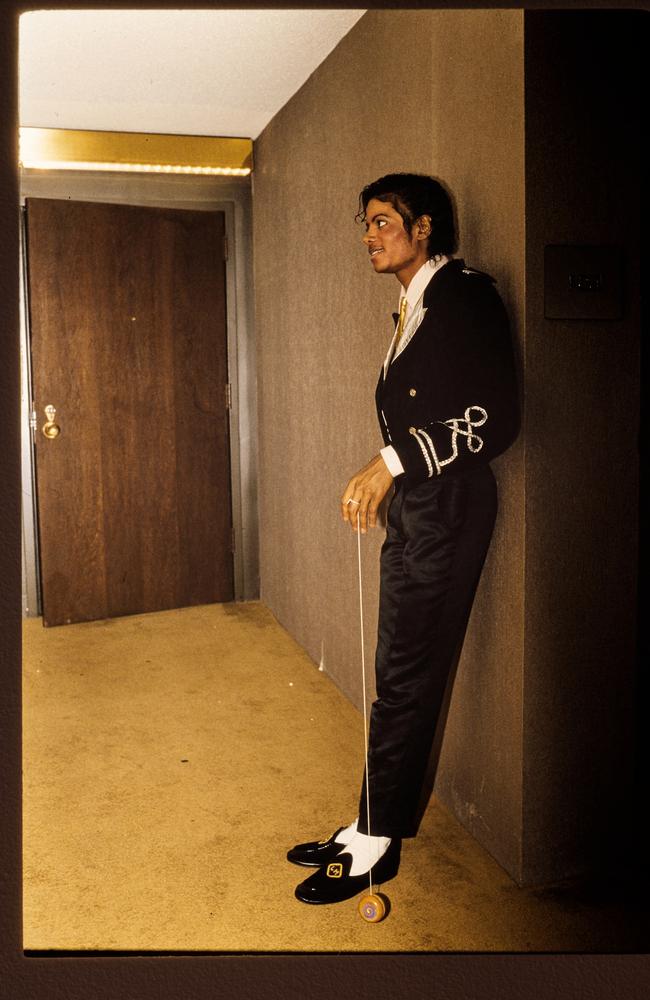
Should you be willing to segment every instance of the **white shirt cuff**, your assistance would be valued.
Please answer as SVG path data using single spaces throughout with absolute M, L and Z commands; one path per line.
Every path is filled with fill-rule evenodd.
M 389 471 L 394 478 L 399 475 L 403 474 L 405 470 L 397 453 L 391 444 L 380 449 L 380 453 Z

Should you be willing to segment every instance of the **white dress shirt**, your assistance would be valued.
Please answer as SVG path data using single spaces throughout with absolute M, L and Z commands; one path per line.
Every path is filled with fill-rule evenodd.
M 385 378 L 390 365 L 406 347 L 416 332 L 424 317 L 426 310 L 422 303 L 425 290 L 435 273 L 451 260 L 451 256 L 438 254 L 424 263 L 411 279 L 407 289 L 401 288 L 398 306 L 398 313 L 401 308 L 403 299 L 406 298 L 407 304 L 402 334 L 398 345 L 394 344 L 397 337 L 397 325 L 384 362 L 383 373 Z M 393 478 L 404 473 L 404 468 L 393 446 L 389 445 L 381 448 L 380 453 Z

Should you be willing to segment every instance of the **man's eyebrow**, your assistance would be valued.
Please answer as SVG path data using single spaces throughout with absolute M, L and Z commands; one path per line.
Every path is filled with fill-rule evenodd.
M 378 218 L 383 216 L 384 218 L 388 218 L 388 216 L 386 212 L 380 211 L 381 212 L 377 212 L 367 221 L 372 222 L 373 222 Z

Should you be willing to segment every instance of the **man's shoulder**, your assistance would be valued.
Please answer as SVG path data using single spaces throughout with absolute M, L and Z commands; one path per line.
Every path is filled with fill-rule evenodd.
M 493 284 L 496 284 L 496 279 L 487 273 L 472 267 L 466 266 L 463 260 L 460 270 L 460 274 L 463 279 L 468 279 L 474 282 L 479 280 Z
M 504 321 L 504 306 L 498 290 L 495 278 L 488 273 L 467 265 L 463 259 L 456 258 L 440 271 L 441 277 L 449 267 L 447 279 L 439 284 L 437 292 L 424 304 L 431 307 L 431 323 L 441 321 L 443 316 L 446 324 L 455 329 L 465 326 L 468 321 L 473 325 L 475 316 L 480 316 L 482 326 L 492 320 L 499 323 Z
M 430 282 L 431 292 L 438 291 L 458 292 L 463 295 L 471 294 L 474 290 L 479 293 L 486 289 L 495 289 L 496 279 L 486 272 L 470 266 L 461 258 L 451 259 Z
M 452 309 L 457 308 L 459 302 L 470 305 L 474 303 L 478 304 L 498 297 L 495 278 L 488 273 L 467 265 L 463 259 L 455 258 L 440 271 L 440 280 L 437 284 L 431 283 L 433 287 L 429 296 L 425 298 L 425 305 L 431 304 L 434 297 Z

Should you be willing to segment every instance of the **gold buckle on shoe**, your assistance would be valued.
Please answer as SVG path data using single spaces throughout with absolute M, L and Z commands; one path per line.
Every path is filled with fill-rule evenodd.
M 327 868 L 326 872 L 326 876 L 330 878 L 341 878 L 343 874 L 343 865 L 340 863 L 330 863 Z

